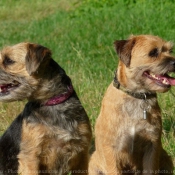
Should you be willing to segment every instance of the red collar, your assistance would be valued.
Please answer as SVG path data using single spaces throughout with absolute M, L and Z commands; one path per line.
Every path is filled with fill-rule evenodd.
M 45 106 L 51 106 L 59 104 L 65 101 L 71 96 L 74 91 L 72 84 L 71 86 L 70 84 L 67 88 L 67 92 L 65 92 L 57 96 L 55 96 L 49 99 L 44 105 Z

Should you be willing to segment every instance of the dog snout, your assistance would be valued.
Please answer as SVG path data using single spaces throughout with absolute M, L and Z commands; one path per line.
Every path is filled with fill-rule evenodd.
M 169 71 L 175 72 L 175 58 L 171 58 L 169 62 Z
M 158 63 L 158 67 L 162 70 L 166 71 L 167 72 L 175 72 L 175 57 L 167 57 L 163 59 L 162 62 L 161 61 L 159 65 Z
M 173 61 L 172 59 L 170 62 L 171 65 L 175 66 L 175 57 Z

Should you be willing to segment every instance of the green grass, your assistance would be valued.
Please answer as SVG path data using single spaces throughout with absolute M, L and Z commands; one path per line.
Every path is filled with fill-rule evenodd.
M 126 38 L 131 34 L 150 34 L 157 35 L 167 40 L 175 41 L 175 0 L 84 0 L 29 0 L 0 0 L 0 48 L 8 45 L 12 45 L 24 41 L 28 41 L 41 44 L 51 49 L 54 58 L 66 71 L 68 75 L 72 78 L 73 84 L 88 114 L 93 127 L 99 112 L 102 98 L 107 87 L 113 78 L 113 73 L 117 67 L 118 59 L 113 47 L 113 41 Z M 175 144 L 174 133 L 175 125 L 174 121 L 175 109 L 175 96 L 170 93 L 160 94 L 158 98 L 162 109 L 163 119 L 163 145 L 171 156 L 175 159 Z M 1 116 L 0 131 L 1 135 L 24 105 L 20 102 L 9 104 L 1 104 L 0 116 Z M 171 91 L 175 93 L 175 87 Z

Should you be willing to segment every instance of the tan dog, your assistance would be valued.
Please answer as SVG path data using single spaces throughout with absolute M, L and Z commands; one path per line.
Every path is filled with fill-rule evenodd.
M 115 47 L 120 59 L 118 69 L 115 76 L 114 82 L 109 86 L 103 99 L 100 114 L 97 120 L 95 128 L 96 150 L 92 156 L 89 167 L 89 174 L 92 175 L 143 174 L 172 174 L 173 168 L 172 160 L 170 158 L 162 147 L 161 139 L 162 129 L 161 113 L 156 96 L 156 92 L 164 92 L 168 91 L 171 85 L 175 85 L 175 79 L 168 76 L 167 73 L 175 71 L 175 58 L 171 55 L 172 47 L 172 43 L 163 41 L 160 37 L 146 35 L 142 35 L 138 36 L 132 36 L 127 40 L 115 41 Z
M 70 173 L 77 175 L 80 174 L 87 174 L 88 166 L 88 153 L 91 140 L 91 128 L 88 117 L 74 90 L 70 79 L 62 68 L 52 59 L 51 52 L 48 48 L 37 44 L 29 43 L 20 43 L 16 45 L 4 48 L 0 54 L 0 101 L 6 102 L 27 99 L 28 101 L 23 111 L 14 121 L 0 139 L 0 174 L 6 175 L 9 174 L 32 175 L 47 174 L 66 175 Z

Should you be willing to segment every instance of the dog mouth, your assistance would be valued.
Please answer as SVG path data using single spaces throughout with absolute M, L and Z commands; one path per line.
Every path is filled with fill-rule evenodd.
M 148 78 L 152 80 L 157 84 L 160 86 L 168 88 L 171 86 L 175 86 L 175 78 L 171 77 L 167 74 L 160 74 L 160 75 L 152 73 L 153 72 L 146 71 L 142 74 L 144 75 Z
M 0 95 L 8 95 L 10 92 L 11 91 L 15 89 L 20 86 L 20 83 L 16 81 L 11 82 L 13 83 L 5 84 L 0 84 Z

